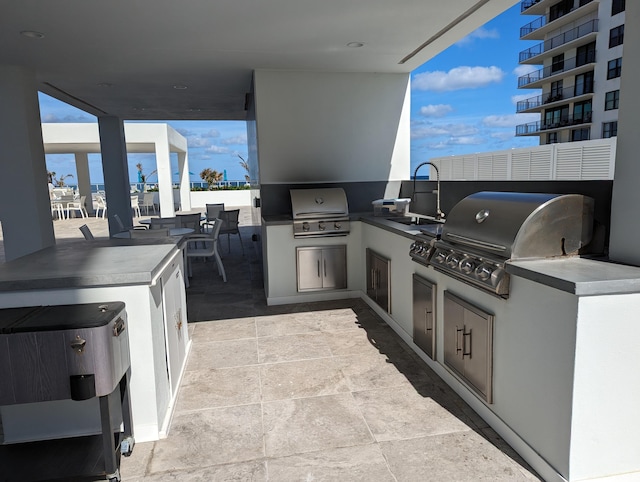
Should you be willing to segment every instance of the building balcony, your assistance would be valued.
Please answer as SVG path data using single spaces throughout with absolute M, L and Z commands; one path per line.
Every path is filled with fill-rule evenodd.
M 516 126 L 516 136 L 536 136 L 545 133 L 569 129 L 581 125 L 590 124 L 592 119 L 591 112 L 578 116 L 569 116 L 563 117 L 557 121 L 550 122 L 548 121 L 540 121 Z
M 554 37 L 519 53 L 519 63 L 542 63 L 540 56 L 546 53 L 550 55 L 552 50 L 560 48 L 578 40 L 582 40 L 586 37 L 593 34 L 594 38 L 598 31 L 598 19 L 594 19 L 575 28 Z
M 599 2 L 592 0 L 583 0 L 578 6 L 563 14 L 552 19 L 548 14 L 539 17 L 528 24 L 520 28 L 520 36 L 521 40 L 542 40 L 550 31 L 558 29 L 561 25 L 573 22 L 590 13 L 597 11 Z
M 568 76 L 567 74 L 576 75 L 592 69 L 596 61 L 596 57 L 595 52 L 590 52 L 589 54 L 571 58 L 525 75 L 518 78 L 518 88 L 541 88 L 543 84 Z
M 575 86 L 570 86 L 555 95 L 548 93 L 526 99 L 517 103 L 516 110 L 517 113 L 525 113 L 540 112 L 543 108 L 548 108 L 561 103 L 565 103 L 571 99 L 575 102 L 587 99 L 593 97 L 593 86 L 588 89 L 583 89 L 583 93 L 575 94 Z
M 537 15 L 544 14 L 548 6 L 552 5 L 558 1 L 556 0 L 523 0 L 521 3 L 521 14 L 526 15 Z

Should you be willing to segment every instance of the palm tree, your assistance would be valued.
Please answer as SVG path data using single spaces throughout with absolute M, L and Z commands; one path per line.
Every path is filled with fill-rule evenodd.
M 239 155 L 238 156 L 241 160 L 239 163 L 243 168 L 244 169 L 246 170 L 247 174 L 245 174 L 245 181 L 249 184 L 251 180 L 250 175 L 250 171 L 248 163 Z
M 215 170 L 211 170 L 210 168 L 206 168 L 201 171 L 200 176 L 208 185 L 208 190 L 212 190 L 216 187 L 216 183 L 222 180 L 224 175 L 223 173 L 220 173 Z

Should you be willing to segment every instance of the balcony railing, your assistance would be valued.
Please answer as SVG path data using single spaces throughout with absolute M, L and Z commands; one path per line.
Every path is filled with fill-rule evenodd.
M 583 91 L 579 93 L 575 92 L 575 86 L 572 86 L 562 89 L 562 91 L 554 95 L 548 93 L 533 97 L 517 102 L 517 113 L 540 107 L 544 105 L 568 99 L 582 95 L 593 93 L 593 86 L 583 89 Z
M 524 62 L 529 59 L 555 48 L 585 36 L 598 31 L 598 19 L 594 19 L 573 29 L 547 40 L 519 53 L 519 62 Z
M 592 116 L 591 112 L 589 112 L 579 116 L 566 116 L 557 121 L 550 122 L 546 121 L 540 121 L 516 126 L 516 136 L 520 136 L 536 134 L 549 130 L 567 128 L 582 124 L 590 123 Z
M 563 17 L 568 14 L 592 2 L 594 0 L 582 0 L 578 5 L 563 13 L 559 16 L 555 18 L 551 19 L 547 16 L 542 16 L 524 26 L 520 30 L 520 37 L 523 37 L 543 27 L 549 23 Z M 536 1 L 530 1 L 526 8 L 521 7 L 521 12 L 538 2 Z M 526 2 L 522 2 L 522 6 L 523 4 Z
M 518 88 L 521 88 L 533 83 L 540 81 L 546 78 L 566 72 L 590 63 L 594 63 L 596 59 L 595 51 L 590 51 L 587 55 L 583 55 L 571 58 L 525 75 L 518 78 Z
M 521 13 L 523 12 L 532 6 L 538 3 L 543 0 L 523 0 L 521 3 Z

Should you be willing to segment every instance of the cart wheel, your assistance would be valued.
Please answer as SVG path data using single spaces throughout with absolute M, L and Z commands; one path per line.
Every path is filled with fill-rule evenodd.
M 115 473 L 109 474 L 106 477 L 109 482 L 121 482 L 121 478 L 119 470 L 118 469 Z
M 120 452 L 123 456 L 128 457 L 130 456 L 133 450 L 135 443 L 134 437 L 130 436 L 129 437 L 125 437 L 121 442 L 120 447 Z

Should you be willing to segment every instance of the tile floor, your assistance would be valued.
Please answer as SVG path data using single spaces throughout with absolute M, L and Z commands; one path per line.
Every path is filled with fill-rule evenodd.
M 194 262 L 192 283 L 187 292 L 188 315 L 193 343 L 168 438 L 156 442 L 137 444 L 131 457 L 122 460 L 122 473 L 124 481 L 368 481 L 523 481 L 540 480 L 527 464 L 454 393 L 446 386 L 361 299 L 267 307 L 264 295 L 261 267 L 249 233 L 244 231 L 244 258 L 236 237 L 232 237 L 230 254 L 224 239 L 221 250 L 229 282 L 223 284 L 212 262 Z
M 213 262 L 194 262 L 192 283 L 187 292 L 189 328 L 193 343 L 168 437 L 157 442 L 137 443 L 131 457 L 121 459 L 122 480 L 127 482 L 332 481 L 523 481 L 540 480 L 530 467 L 410 350 L 395 333 L 361 299 L 267 307 L 258 253 L 259 243 L 251 242 L 252 226 L 242 226 L 245 256 L 241 252 L 237 236 L 231 236 L 230 253 L 224 238 L 220 246 L 229 282 L 223 284 Z M 54 222 L 58 243 L 80 238 L 80 219 Z M 86 221 L 97 236 L 107 236 L 106 221 L 93 218 Z

